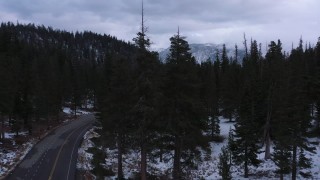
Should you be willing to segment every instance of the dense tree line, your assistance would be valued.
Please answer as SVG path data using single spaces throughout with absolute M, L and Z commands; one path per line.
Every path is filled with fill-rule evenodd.
M 105 61 L 109 61 L 109 57 L 114 54 L 122 54 L 125 56 L 133 55 L 136 48 L 132 44 L 117 40 L 116 38 L 108 35 L 100 35 L 90 32 L 79 32 L 73 33 L 57 30 L 53 30 L 51 27 L 37 26 L 33 24 L 24 25 L 19 24 L 8 23 L 2 23 L 0 29 L 0 116 L 3 127 L 8 118 L 13 131 L 17 132 L 23 128 L 28 130 L 32 134 L 32 123 L 40 121 L 47 121 L 49 124 L 59 120 L 59 116 L 63 106 L 69 105 L 75 113 L 82 106 L 86 106 L 88 100 L 95 101 L 97 92 L 97 74 L 102 67 Z M 4 137 L 2 132 L 0 138 Z
M 143 31 L 138 33 L 134 40 L 139 52 L 133 59 L 119 59 L 112 63 L 116 68 L 106 69 L 106 75 L 104 84 L 115 83 L 115 86 L 106 86 L 110 91 L 115 87 L 114 92 L 101 91 L 111 98 L 99 105 L 100 108 L 104 107 L 100 117 L 105 128 L 111 127 L 112 131 L 116 133 L 118 150 L 118 166 L 122 164 L 122 153 L 133 148 L 141 151 L 141 179 L 148 178 L 146 158 L 162 158 L 165 153 L 173 153 L 172 179 L 186 179 L 187 168 L 193 168 L 199 158 L 199 149 L 206 149 L 210 140 L 219 141 L 219 117 L 222 116 L 235 124 L 235 129 L 230 132 L 229 145 L 225 148 L 220 158 L 221 174 L 229 180 L 231 163 L 243 167 L 244 177 L 249 177 L 249 165 L 258 166 L 261 162 L 256 156 L 262 148 L 265 152 L 265 159 L 272 159 L 278 167 L 277 172 L 282 180 L 284 174 L 291 173 L 292 179 L 296 179 L 298 173 L 304 177 L 310 177 L 308 170 L 312 163 L 305 155 L 306 151 L 313 151 L 307 138 L 313 136 L 319 136 L 319 70 L 319 54 L 320 40 L 314 48 L 308 45 L 304 48 L 302 40 L 297 48 L 293 48 L 290 53 L 283 52 L 281 41 L 271 41 L 265 56 L 262 55 L 261 48 L 257 41 L 251 40 L 249 44 L 244 39 L 244 47 L 246 54 L 240 65 L 237 56 L 237 46 L 235 46 L 235 56 L 227 57 L 224 46 L 220 55 L 218 52 L 215 60 L 210 59 L 200 64 L 196 63 L 189 51 L 189 46 L 185 37 L 181 36 L 179 31 L 170 38 L 170 52 L 165 61 L 159 61 L 155 53 L 148 50 L 149 41 Z M 118 167 L 119 178 L 123 178 L 122 167 Z M 270 154 L 271 141 L 274 145 L 274 153 Z
M 11 127 L 17 131 L 23 126 L 32 132 L 32 123 L 41 120 L 53 121 L 57 120 L 62 107 L 67 101 L 75 111 L 89 100 L 94 102 L 98 117 L 103 127 L 103 137 L 108 140 L 108 145 L 118 150 L 118 178 L 123 179 L 123 155 L 132 150 L 140 151 L 141 160 L 139 176 L 143 179 L 148 179 L 148 159 L 158 159 L 162 161 L 172 152 L 172 179 L 185 179 L 188 169 L 195 167 L 200 158 L 200 149 L 208 149 L 209 141 L 221 141 L 219 122 L 221 116 L 235 123 L 235 129 L 230 132 L 229 143 L 220 157 L 221 174 L 229 180 L 230 164 L 242 165 L 245 178 L 249 176 L 249 165 L 259 166 L 260 160 L 256 157 L 259 150 L 264 149 L 266 159 L 272 159 L 278 167 L 277 172 L 282 179 L 284 174 L 292 173 L 292 179 L 296 179 L 298 173 L 305 177 L 311 176 L 307 170 L 311 163 L 305 156 L 306 151 L 311 151 L 307 137 L 320 135 L 320 96 L 320 39 L 314 48 L 308 44 L 304 45 L 301 39 L 298 47 L 292 49 L 290 53 L 283 52 L 281 40 L 270 42 L 265 57 L 261 51 L 261 46 L 255 39 L 249 42 L 244 38 L 245 55 L 242 61 L 238 59 L 238 46 L 235 46 L 235 55 L 228 58 L 225 45 L 221 52 L 217 52 L 216 58 L 199 64 L 192 56 L 186 37 L 181 36 L 179 31 L 170 38 L 170 52 L 164 61 L 160 61 L 157 53 L 149 50 L 150 43 L 143 23 L 132 44 L 120 41 L 114 37 L 87 32 L 72 33 L 39 26 L 2 23 L 0 30 L 0 106 L 1 120 L 10 119 Z M 270 153 L 271 141 L 274 145 L 274 152 Z

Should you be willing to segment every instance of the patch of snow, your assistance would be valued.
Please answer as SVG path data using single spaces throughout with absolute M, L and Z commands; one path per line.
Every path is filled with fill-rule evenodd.
M 224 139 L 222 143 L 212 142 L 210 143 L 211 153 L 203 151 L 201 157 L 202 161 L 198 164 L 197 169 L 189 170 L 189 177 L 192 179 L 200 179 L 202 178 L 208 180 L 221 179 L 218 170 L 219 155 L 223 146 L 227 146 L 229 133 L 230 129 L 234 129 L 234 122 L 228 122 L 230 121 L 219 116 L 220 122 L 220 134 Z M 242 180 L 259 179 L 264 180 L 275 179 L 279 179 L 278 175 L 274 172 L 277 168 L 272 160 L 264 160 L 264 146 L 261 150 L 257 157 L 263 162 L 257 167 L 249 166 L 249 173 L 251 174 L 248 178 L 244 178 L 243 167 L 232 166 L 231 170 L 233 179 Z M 132 178 L 133 174 L 139 172 L 140 156 L 140 152 L 132 150 L 123 155 L 123 169 L 125 178 Z M 157 175 L 172 174 L 173 161 L 172 163 L 172 154 L 168 154 L 164 155 L 164 159 L 168 159 L 168 161 L 160 162 L 158 157 L 152 161 L 148 159 L 147 171 L 152 174 Z M 313 162 L 313 166 L 310 170 L 314 179 L 320 179 L 320 138 L 309 138 L 310 142 L 317 142 L 312 146 L 316 148 L 316 154 L 306 152 L 307 158 L 311 158 Z M 117 172 L 117 150 L 115 149 L 105 148 L 106 157 L 104 167 L 111 169 L 115 172 Z M 92 129 L 86 133 L 83 144 L 79 150 L 79 154 L 83 154 L 85 160 L 86 158 L 88 163 L 92 159 L 92 155 L 88 153 L 85 153 L 85 149 L 94 145 L 89 139 L 96 136 L 93 129 Z M 92 169 L 92 166 L 78 165 L 78 167 Z M 285 175 L 285 179 L 291 179 L 291 175 Z M 108 179 L 116 179 L 116 175 L 112 177 L 108 177 Z M 304 179 L 298 175 L 297 179 Z M 272 144 L 271 146 L 271 154 L 273 151 Z
M 0 180 L 1 178 L 1 177 L 13 169 L 18 163 L 18 162 L 22 161 L 22 160 L 32 148 L 33 146 L 36 142 L 34 139 L 31 139 L 31 140 L 21 145 L 20 148 L 12 150 L 7 150 L 4 152 L 0 152 Z
M 77 115 L 86 114 L 91 114 L 91 112 L 83 110 L 78 110 L 77 113 Z
M 78 150 L 78 156 L 77 165 L 77 169 L 85 170 L 89 171 L 93 169 L 93 167 L 91 164 L 91 162 L 93 158 L 93 154 L 87 152 L 87 151 L 90 147 L 94 147 L 94 143 L 91 140 L 91 138 L 97 137 L 101 136 L 95 132 L 96 127 L 93 127 L 85 133 L 82 143 L 79 149 Z
M 72 114 L 72 110 L 68 107 L 64 107 L 63 110 L 64 113 L 68 114 Z
M 67 107 L 64 107 L 63 110 L 63 112 L 67 114 L 72 115 L 74 114 L 74 112 L 71 108 Z M 79 109 L 78 108 L 76 115 L 89 114 L 91 114 L 91 112 L 85 110 Z
M 5 139 L 13 139 L 15 137 L 16 133 L 10 133 L 6 132 L 4 133 L 5 137 L 4 135 Z M 18 132 L 18 135 L 25 136 L 28 134 L 28 131 L 24 131 L 22 132 Z

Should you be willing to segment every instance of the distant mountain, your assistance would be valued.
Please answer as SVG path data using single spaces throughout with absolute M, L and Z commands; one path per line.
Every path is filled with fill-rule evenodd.
M 221 54 L 223 46 L 222 44 L 217 44 L 208 43 L 204 44 L 191 44 L 189 45 L 191 50 L 192 55 L 194 56 L 198 63 L 205 61 L 210 58 L 211 60 L 215 60 L 216 58 L 216 53 L 219 52 L 220 57 L 221 55 Z M 165 60 L 169 52 L 169 48 L 165 48 L 167 49 L 162 49 L 158 50 L 160 58 L 163 62 Z M 230 47 L 226 46 L 228 57 L 233 57 L 234 59 L 235 54 L 235 50 L 234 46 L 232 47 Z M 243 49 L 238 49 L 238 61 L 241 63 L 245 53 Z

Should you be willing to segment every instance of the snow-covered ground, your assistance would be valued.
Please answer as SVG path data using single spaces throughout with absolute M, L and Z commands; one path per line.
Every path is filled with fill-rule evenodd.
M 38 138 L 34 138 L 34 137 L 30 138 L 24 143 L 20 145 L 19 146 L 16 142 L 15 137 L 16 133 L 11 133 L 5 132 L 5 137 L 6 143 L 4 143 L 0 142 L 0 179 L 2 178 L 16 166 L 26 155 L 39 140 Z M 63 107 L 63 112 L 67 114 L 73 114 L 72 110 L 70 108 L 66 107 L 64 109 Z M 78 110 L 77 115 L 87 114 L 92 113 L 84 110 Z M 19 137 L 26 137 L 28 134 L 27 130 L 23 132 L 19 132 Z M 48 131 L 43 134 L 40 136 L 44 137 L 50 132 Z M 9 147 L 1 147 L 4 146 L 9 143 Z M 70 119 L 66 119 L 64 122 L 68 121 Z
M 3 177 L 15 167 L 26 155 L 39 140 L 39 139 L 33 137 L 29 139 L 24 143 L 20 145 L 17 144 L 15 139 L 16 133 L 11 133 L 5 132 L 5 137 L 6 143 L 4 143 L 0 142 L 0 179 Z M 20 138 L 24 138 L 29 135 L 28 134 L 28 133 L 29 132 L 25 131 L 23 132 L 19 132 L 19 134 L 18 134 Z M 76 114 L 79 115 L 84 114 L 88 114 L 91 113 L 83 110 L 81 110 Z M 73 112 L 68 108 L 64 108 L 63 111 L 68 114 Z M 45 134 L 42 134 L 42 138 L 43 137 L 50 132 L 46 132 Z M 5 146 L 5 144 L 8 144 L 8 147 L 3 147 L 1 146 Z
M 207 180 L 220 179 L 218 171 L 218 166 L 219 156 L 222 147 L 227 145 L 228 141 L 228 136 L 230 128 L 234 128 L 234 124 L 227 122 L 229 121 L 220 117 L 220 121 L 221 135 L 225 138 L 224 142 L 220 143 L 216 143 L 214 142 L 210 143 L 211 149 L 212 151 L 211 158 L 207 160 L 206 159 L 198 166 L 198 170 L 193 171 L 194 179 L 198 179 L 202 177 Z M 264 160 L 264 147 L 263 147 L 260 154 L 258 154 L 258 158 L 263 162 L 257 167 L 251 166 L 249 168 L 249 173 L 251 174 L 249 178 L 243 178 L 243 167 L 239 167 L 233 166 L 232 169 L 232 178 L 239 180 L 257 179 L 262 180 L 279 179 L 279 177 L 274 173 L 277 168 L 272 160 Z M 313 145 L 316 149 L 316 153 L 314 154 L 307 152 L 307 157 L 312 159 L 313 165 L 310 170 L 312 175 L 314 179 L 320 179 L 320 146 Z M 314 139 L 309 139 L 309 141 L 320 142 L 320 138 L 312 138 Z M 290 175 L 286 175 L 284 179 L 291 179 Z M 298 175 L 298 179 L 303 179 L 302 177 Z M 271 153 L 274 151 L 271 147 Z
M 72 115 L 74 114 L 73 110 L 68 107 L 64 107 L 63 110 L 63 112 L 67 114 Z M 84 110 L 79 109 L 79 111 L 78 109 L 76 115 L 88 114 L 92 113 Z
M 30 139 L 30 140 L 24 143 L 17 148 L 8 149 L 4 149 L 6 150 L 0 148 L 0 179 L 4 176 L 16 166 L 26 155 L 32 148 L 33 146 L 37 141 L 34 139 Z M 7 141 L 8 140 L 15 146 L 16 143 L 15 142 L 14 137 L 15 133 L 5 133 L 5 137 Z M 19 135 L 25 135 L 28 133 L 26 132 L 21 132 L 23 133 L 19 133 Z
M 93 154 L 87 152 L 87 151 L 90 147 L 94 147 L 95 145 L 91 140 L 91 138 L 97 137 L 101 136 L 95 132 L 96 127 L 94 127 L 89 130 L 88 130 L 84 136 L 82 143 L 79 149 L 78 148 L 78 152 L 77 169 L 78 169 L 86 171 L 89 171 L 93 169 L 92 164 L 91 166 L 91 161 L 93 158 Z
M 219 156 L 222 147 L 227 145 L 228 135 L 231 128 L 234 128 L 234 123 L 231 123 L 227 120 L 220 117 L 220 124 L 221 134 L 225 139 L 222 143 L 210 142 L 211 151 L 210 155 L 203 150 L 202 161 L 198 165 L 197 170 L 190 170 L 189 178 L 193 179 L 202 179 L 211 180 L 220 179 L 218 171 L 218 166 Z M 233 179 L 241 180 L 262 179 L 260 180 L 280 179 L 275 173 L 276 167 L 272 160 L 264 160 L 264 146 L 258 156 L 258 158 L 263 162 L 257 167 L 250 166 L 249 168 L 250 178 L 243 178 L 243 167 L 232 166 L 232 175 Z M 140 155 L 138 151 L 131 151 L 123 156 L 123 166 L 124 174 L 126 178 L 132 177 L 135 173 L 139 172 Z M 93 167 L 82 163 L 90 163 L 92 155 L 84 151 L 94 145 L 90 140 L 90 138 L 98 136 L 97 135 L 92 128 L 85 136 L 82 146 L 79 150 L 80 157 L 82 164 L 78 164 L 78 168 L 89 170 Z M 153 161 L 149 160 L 148 163 L 148 172 L 152 174 L 163 175 L 172 173 L 172 160 L 160 162 L 157 159 Z M 313 166 L 310 170 L 314 179 L 320 179 L 320 145 L 313 145 L 316 149 L 316 154 L 307 153 L 307 157 L 312 159 L 313 163 Z M 111 168 L 116 173 L 117 167 L 117 151 L 105 148 L 106 156 L 104 167 Z M 308 139 L 313 142 L 320 142 L 320 138 Z M 291 179 L 290 175 L 286 175 L 284 179 Z M 110 177 L 107 179 L 114 179 L 117 177 Z M 303 179 L 302 177 L 298 176 L 298 179 Z

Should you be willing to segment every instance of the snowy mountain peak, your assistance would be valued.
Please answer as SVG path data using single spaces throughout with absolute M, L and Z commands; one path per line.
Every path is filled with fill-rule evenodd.
M 210 58 L 211 60 L 215 60 L 216 54 L 217 53 L 219 53 L 219 56 L 221 56 L 222 48 L 223 48 L 223 44 L 216 44 L 210 43 L 206 43 L 204 44 L 189 44 L 191 50 L 190 50 L 192 54 L 195 58 L 198 63 L 204 62 Z M 158 50 L 159 54 L 161 60 L 164 61 L 169 53 L 169 48 L 164 49 Z M 228 57 L 234 57 L 235 55 L 235 49 L 230 47 L 226 47 Z M 238 49 L 238 59 L 241 60 L 244 54 L 244 51 L 240 49 Z

